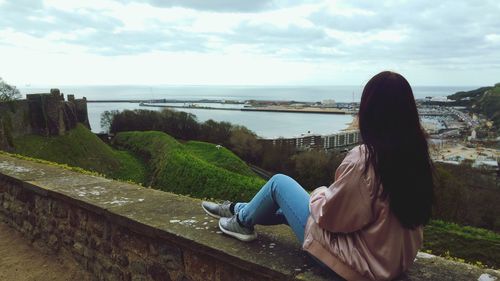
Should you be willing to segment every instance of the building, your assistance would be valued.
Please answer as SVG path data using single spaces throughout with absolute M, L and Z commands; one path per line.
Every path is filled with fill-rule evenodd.
M 360 140 L 360 135 L 359 131 L 345 131 L 334 134 L 328 135 L 303 134 L 300 136 L 293 138 L 280 138 L 276 139 L 264 140 L 262 141 L 270 142 L 274 145 L 289 145 L 301 150 L 312 148 L 334 149 L 358 144 Z
M 322 136 L 322 144 L 323 148 L 327 149 L 331 149 L 358 144 L 360 140 L 360 132 L 356 130 L 357 131 L 346 131 L 330 135 Z
M 331 99 L 326 99 L 328 100 L 323 100 L 321 103 L 322 106 L 331 107 L 335 107 L 336 105 L 336 104 L 335 100 Z

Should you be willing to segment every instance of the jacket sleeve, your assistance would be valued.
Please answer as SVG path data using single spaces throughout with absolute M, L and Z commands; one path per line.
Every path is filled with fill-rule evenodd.
M 338 168 L 335 175 L 335 182 L 327 188 L 321 187 L 313 191 L 310 198 L 310 213 L 315 222 L 322 228 L 332 232 L 336 232 L 345 233 L 354 232 L 361 229 L 372 221 L 371 197 L 369 193 L 367 183 L 362 181 L 362 172 L 359 166 L 352 162 L 348 161 L 344 161 Z

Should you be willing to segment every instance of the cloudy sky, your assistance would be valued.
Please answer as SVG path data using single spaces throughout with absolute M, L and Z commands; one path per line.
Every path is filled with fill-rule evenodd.
M 194 85 L 361 85 L 379 71 L 388 69 L 400 72 L 416 85 L 490 85 L 500 81 L 500 0 L 464 1 L 397 1 L 355 1 L 186 0 L 0 0 L 0 76 L 8 82 L 22 87 L 27 84 L 40 85 L 151 84 Z

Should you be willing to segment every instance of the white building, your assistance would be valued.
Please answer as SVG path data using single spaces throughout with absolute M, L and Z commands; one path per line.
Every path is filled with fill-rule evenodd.
M 344 131 L 346 132 L 342 132 L 334 134 L 322 136 L 322 138 L 323 148 L 328 149 L 345 146 L 352 145 L 359 143 L 360 139 L 360 135 L 359 131 Z
M 327 100 L 323 100 L 321 103 L 323 106 L 334 107 L 336 106 L 336 104 L 335 100 L 331 99 L 325 99 Z

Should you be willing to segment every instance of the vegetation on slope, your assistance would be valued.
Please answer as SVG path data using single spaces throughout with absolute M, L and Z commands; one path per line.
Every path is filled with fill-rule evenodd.
M 146 179 L 147 174 L 145 166 L 139 159 L 128 152 L 124 151 L 115 150 L 103 142 L 83 125 L 79 124 L 74 128 L 62 136 L 50 137 L 46 137 L 35 135 L 28 135 L 20 137 L 14 139 L 14 152 L 23 155 L 69 165 L 100 173 L 115 179 L 130 180 L 139 183 L 144 183 Z
M 237 201 L 250 199 L 265 182 L 254 175 L 249 175 L 248 167 L 234 166 L 230 170 L 225 168 L 226 164 L 237 160 L 233 159 L 221 161 L 216 165 L 208 161 L 215 158 L 214 153 L 206 151 L 216 149 L 215 145 L 195 143 L 184 145 L 165 133 L 156 131 L 142 132 L 124 132 L 117 134 L 114 140 L 114 145 L 130 150 L 147 159 L 147 166 L 152 173 L 150 185 L 162 190 L 202 198 L 216 198 Z M 236 157 L 228 151 L 223 153 L 230 158 Z M 201 151 L 204 145 L 206 152 Z
M 458 258 L 459 261 L 466 261 L 478 265 L 483 265 L 494 268 L 500 268 L 500 234 L 488 230 L 466 226 L 461 226 L 456 224 L 437 220 L 435 220 L 425 227 L 424 234 L 424 250 L 441 256 Z
M 462 92 L 458 92 L 452 95 L 448 96 L 448 98 L 456 101 L 458 105 L 462 105 L 467 106 L 473 111 L 480 114 L 484 114 L 487 118 L 492 120 L 497 129 L 500 130 L 500 83 L 496 83 L 493 87 L 482 87 L 474 90 Z
M 436 172 L 435 187 L 434 192 L 435 198 L 435 202 L 433 210 L 433 218 L 447 221 L 451 221 L 459 224 L 485 228 L 499 232 L 500 230 L 500 204 L 500 190 L 496 186 L 495 177 L 487 176 L 480 171 L 464 165 L 452 165 L 441 163 L 435 163 Z
M 479 99 L 473 106 L 475 105 L 474 110 L 485 115 L 494 122 L 495 126 L 500 130 L 500 83 L 497 83 L 492 89 L 485 91 L 483 95 Z
M 211 143 L 196 141 L 188 141 L 185 145 L 186 150 L 201 159 L 211 163 L 219 167 L 236 173 L 241 174 L 246 176 L 255 177 L 256 175 L 249 167 L 246 163 L 229 150 L 224 147 L 220 146 L 218 147 Z

